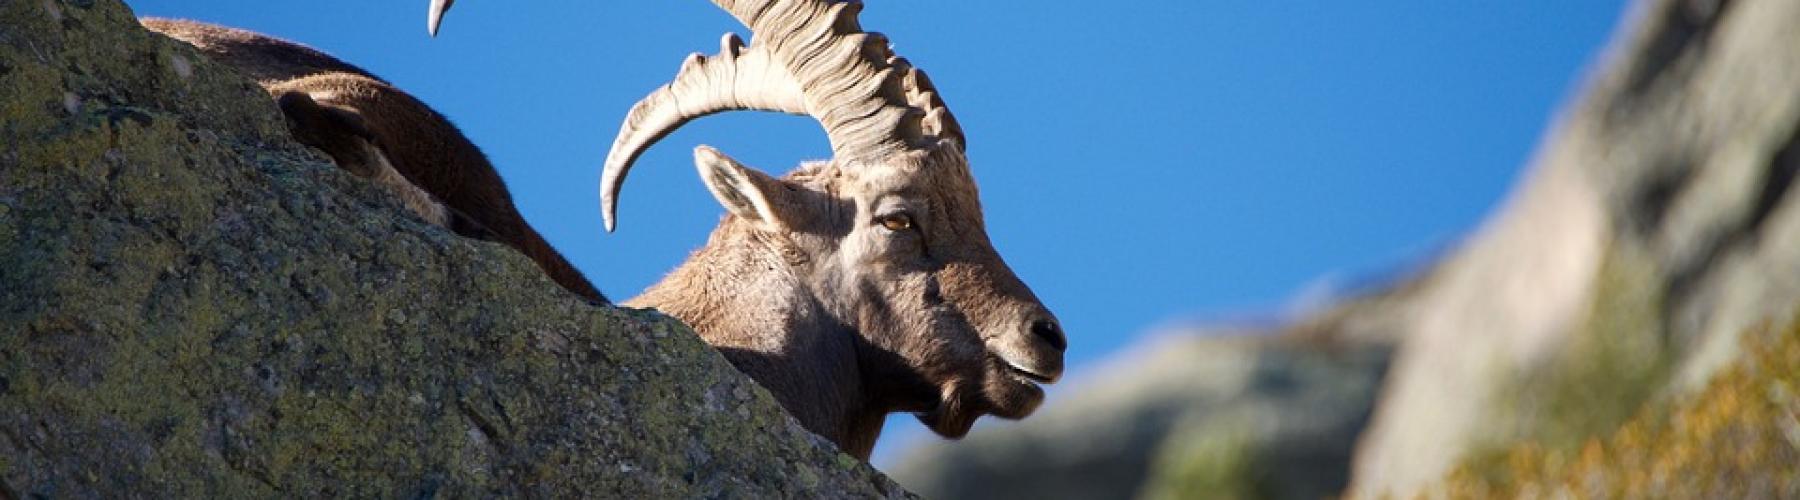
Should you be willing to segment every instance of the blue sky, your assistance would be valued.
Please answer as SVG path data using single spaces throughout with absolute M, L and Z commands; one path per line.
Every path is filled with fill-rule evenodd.
M 1364 281 L 1429 257 L 1475 226 L 1509 188 L 1559 104 L 1572 93 L 1624 8 L 1623 0 L 1297 2 L 1257 0 L 1110 2 L 905 1 L 870 1 L 861 17 L 864 28 L 887 33 L 899 52 L 929 73 L 965 129 L 994 244 L 1066 325 L 1074 373 L 1169 321 L 1269 316 L 1319 284 Z M 690 150 L 703 142 L 774 174 L 829 153 L 824 135 L 808 117 L 738 112 L 702 119 L 671 136 L 641 159 L 623 192 L 618 233 L 602 232 L 596 190 L 601 162 L 624 113 L 636 100 L 672 77 L 688 52 L 715 52 L 720 33 L 747 31 L 706 1 L 535 2 L 463 0 L 448 18 L 440 39 L 425 36 L 425 0 L 270 2 L 231 0 L 127 0 L 140 15 L 192 18 L 260 31 L 305 43 L 357 64 L 404 88 L 453 119 L 499 168 L 526 218 L 612 298 L 627 299 L 658 279 L 702 242 L 723 212 L 694 176 Z M 918 431 L 915 423 L 890 426 L 890 444 Z

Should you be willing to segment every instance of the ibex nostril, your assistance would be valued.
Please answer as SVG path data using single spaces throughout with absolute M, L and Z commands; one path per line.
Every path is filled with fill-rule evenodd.
M 1060 328 L 1055 321 L 1040 319 L 1032 323 L 1030 327 L 1030 333 L 1046 342 L 1052 347 L 1059 352 L 1065 351 L 1067 342 L 1066 338 Z

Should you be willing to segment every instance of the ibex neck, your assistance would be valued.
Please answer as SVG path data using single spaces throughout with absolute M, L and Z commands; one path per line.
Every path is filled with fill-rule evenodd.
M 866 461 L 881 430 L 886 411 L 873 406 L 857 364 L 856 333 L 827 314 L 776 250 L 728 221 L 713 233 L 707 244 L 664 279 L 624 305 L 635 307 L 652 307 L 683 321 L 738 368 L 771 392 L 790 414 L 809 430 L 836 443 L 843 450 Z

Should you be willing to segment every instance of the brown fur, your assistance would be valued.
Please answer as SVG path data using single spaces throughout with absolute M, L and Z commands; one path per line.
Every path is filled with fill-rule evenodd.
M 779 180 L 745 166 L 704 145 L 694 152 L 700 178 L 729 213 L 704 248 L 630 305 L 657 307 L 687 322 L 738 366 L 769 388 L 802 424 L 866 459 L 889 412 L 911 412 L 941 436 L 960 437 L 983 415 L 1020 419 L 1035 410 L 1045 396 L 1039 385 L 1061 377 L 1066 340 L 1053 315 L 1010 270 L 987 239 L 976 189 L 963 148 L 965 135 L 924 73 L 894 53 L 883 36 L 863 32 L 857 19 L 862 3 L 831 0 L 717 0 L 713 2 L 753 31 L 751 44 L 727 33 L 716 55 L 688 55 L 673 80 L 647 95 L 627 113 L 600 177 L 603 220 L 612 229 L 621 183 L 641 153 L 687 121 L 720 111 L 757 110 L 808 114 L 821 124 L 837 157 Z M 447 4 L 433 4 L 434 20 Z
M 503 181 L 482 152 L 447 119 L 423 103 L 365 71 L 305 46 L 241 30 L 182 20 L 143 19 L 145 27 L 196 46 L 201 52 L 256 79 L 280 101 L 299 141 L 320 148 L 353 174 L 382 180 L 382 160 L 401 176 L 385 184 L 424 218 L 462 233 L 506 243 L 530 257 L 559 285 L 591 301 L 603 303 L 607 300 L 518 214 Z M 435 221 L 426 199 L 442 202 L 444 215 Z M 369 155 L 365 146 L 370 144 L 379 155 Z
M 778 180 L 719 157 L 698 155 L 704 178 L 715 193 L 753 191 L 757 196 L 719 196 L 730 212 L 703 247 L 667 277 L 627 305 L 656 308 L 685 321 L 738 367 L 766 386 L 801 423 L 857 457 L 868 458 L 888 413 L 911 412 L 940 435 L 959 438 L 984 413 L 1018 419 L 1032 412 L 1044 396 L 1038 385 L 1061 376 L 1064 341 L 1052 315 L 1010 270 L 986 238 L 976 187 L 959 150 L 953 147 L 933 153 L 914 153 L 882 165 L 848 168 L 836 162 L 809 166 Z M 916 217 L 917 227 L 890 231 L 873 221 L 898 208 Z

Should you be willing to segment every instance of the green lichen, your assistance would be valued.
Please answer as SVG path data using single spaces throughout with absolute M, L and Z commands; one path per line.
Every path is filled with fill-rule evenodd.
M 1206 498 L 1253 498 L 1308 499 L 1339 495 L 1349 479 L 1349 462 L 1359 431 L 1364 427 L 1390 351 L 1381 346 L 1327 347 L 1315 340 L 1290 337 L 1192 340 L 1201 350 L 1247 361 L 1244 380 L 1226 386 L 1225 397 L 1189 403 L 1157 438 L 1141 480 L 1128 476 L 1127 492 L 1146 499 Z M 1192 385 L 1191 374 L 1167 379 L 1171 384 Z M 1141 419 L 1129 424 L 1144 426 Z
M 1510 473 L 1505 458 L 1511 445 L 1524 439 L 1555 450 L 1575 450 L 1591 437 L 1613 431 L 1659 393 L 1670 373 L 1674 353 L 1669 352 L 1663 321 L 1663 294 L 1654 262 L 1642 249 L 1615 241 L 1597 274 L 1594 297 L 1582 324 L 1573 330 L 1568 345 L 1543 366 L 1522 368 L 1522 376 L 1496 398 L 1504 404 L 1486 421 L 1488 430 L 1465 462 L 1467 470 L 1501 481 Z
M 1747 333 L 1746 356 L 1715 379 L 1705 390 L 1690 398 L 1644 408 L 1616 430 L 1587 440 L 1575 450 L 1528 441 L 1513 445 L 1485 464 L 1466 464 L 1451 475 L 1444 491 L 1454 497 L 1696 498 L 1792 498 L 1800 495 L 1800 320 L 1774 336 Z
M 1265 443 L 1258 443 L 1255 437 L 1263 434 L 1253 412 L 1240 412 L 1194 420 L 1178 425 L 1168 442 L 1162 443 L 1153 467 L 1156 471 L 1139 497 L 1148 500 L 1166 500 L 1200 498 L 1228 499 L 1272 498 L 1271 493 L 1262 487 L 1267 478 L 1256 473 L 1264 468 L 1259 451 Z

